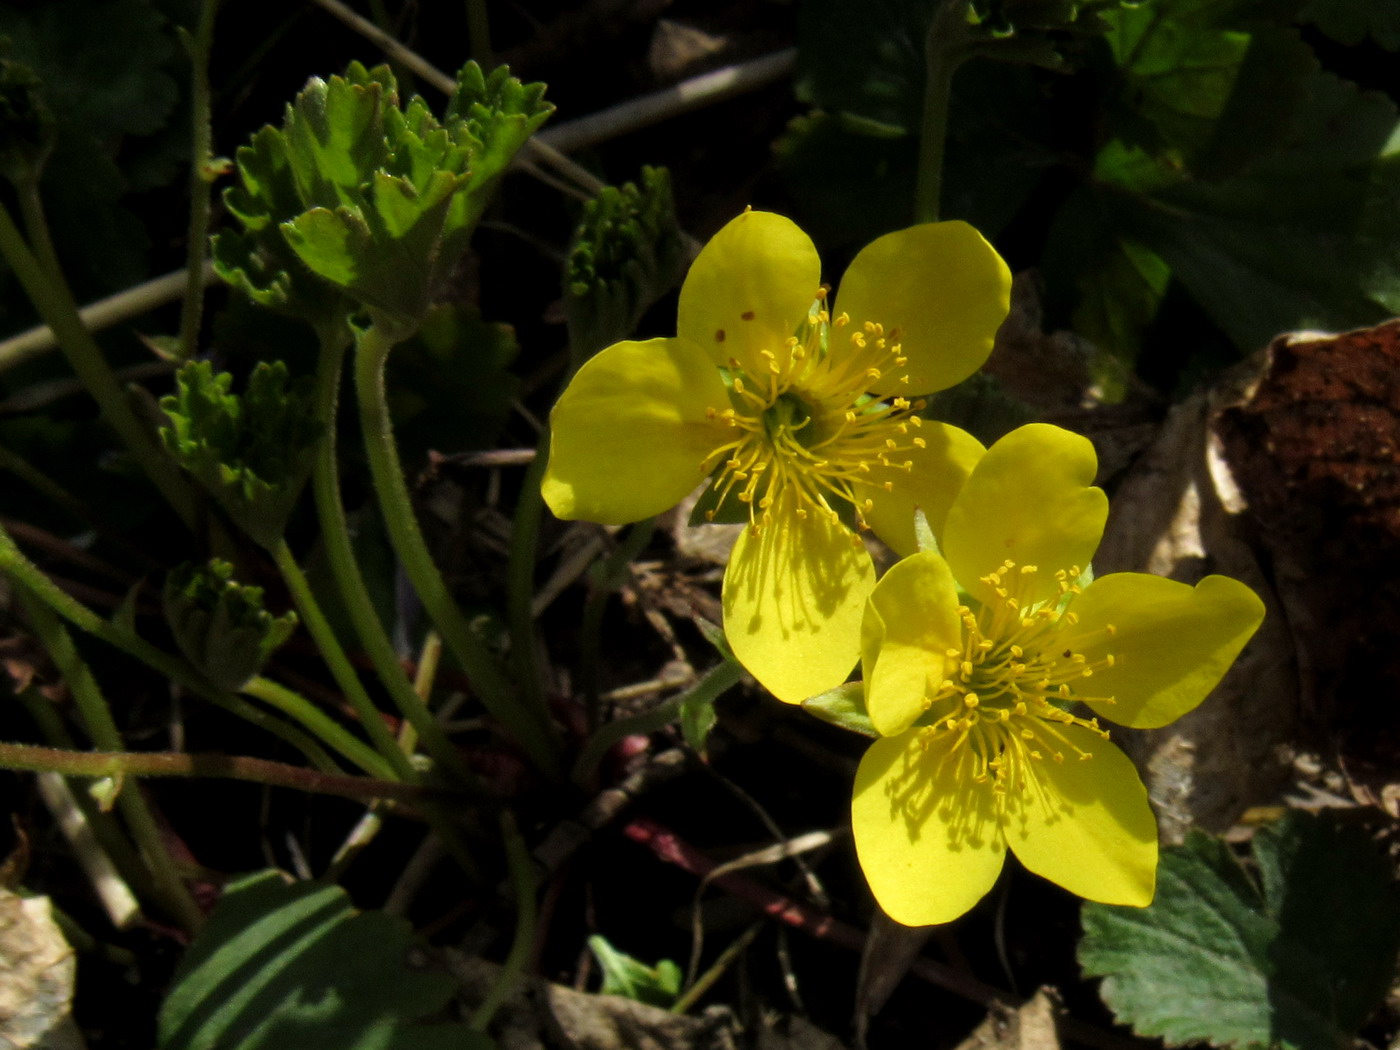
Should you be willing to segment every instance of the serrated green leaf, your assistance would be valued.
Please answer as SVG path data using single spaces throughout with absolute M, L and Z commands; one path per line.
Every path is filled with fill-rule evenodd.
M 1256 884 L 1221 841 L 1194 830 L 1185 845 L 1169 849 L 1162 855 L 1156 900 L 1145 910 L 1086 903 L 1078 958 L 1086 974 L 1105 977 L 1100 993 L 1117 1016 L 1140 1034 L 1161 1037 L 1175 1044 L 1204 1040 L 1218 1046 L 1268 1045 L 1307 1050 L 1345 1047 L 1387 991 L 1400 943 L 1400 909 L 1390 864 L 1360 830 L 1320 816 L 1294 812 L 1256 835 L 1252 852 L 1261 877 Z
M 176 393 L 160 400 L 169 423 L 160 430 L 162 440 L 181 465 L 200 481 L 249 535 L 267 548 L 276 544 L 309 470 L 316 443 L 324 429 L 314 410 L 311 378 L 291 379 L 284 363 L 259 363 L 253 370 L 242 395 L 231 394 L 232 375 L 214 372 L 210 362 L 190 362 L 176 373 Z
M 375 1050 L 491 1050 L 493 1040 L 462 1025 L 422 1020 L 443 1009 L 452 996 L 455 984 L 446 974 L 414 972 L 406 967 L 411 931 L 407 921 L 378 912 L 357 912 L 341 888 L 311 883 L 286 884 L 278 872 L 266 871 L 232 883 L 181 962 L 158 1018 L 158 1050 Z
M 1293 10 L 1191 0 L 1147 0 L 1138 8 L 1106 13 L 1123 82 L 1087 189 L 1071 196 L 1053 226 L 1046 252 L 1049 273 L 1075 274 L 1076 325 L 1130 364 L 1170 279 L 1178 283 L 1243 352 L 1262 346 L 1280 331 L 1308 328 L 1344 329 L 1375 322 L 1400 310 L 1400 115 L 1389 101 L 1324 73 L 1294 31 L 1259 21 L 1265 16 L 1287 19 Z
M 487 77 L 471 62 L 463 71 L 445 119 L 440 122 L 419 97 L 401 108 L 388 67 L 369 69 L 353 63 L 343 78 L 313 79 L 288 108 L 281 129 L 265 128 L 236 156 L 243 185 L 226 191 L 228 210 L 244 226 L 245 237 L 221 237 L 214 247 L 219 274 L 269 306 L 300 313 L 317 326 L 346 313 L 352 303 L 385 313 L 410 329 L 420 321 L 432 294 L 460 257 L 501 176 L 520 147 L 553 109 L 542 99 L 542 85 L 521 85 L 502 66 Z
M 205 565 L 184 564 L 168 574 L 163 594 L 163 610 L 178 646 L 192 665 L 219 687 L 236 692 L 259 671 L 273 651 L 289 638 L 298 621 L 294 611 L 275 617 L 264 609 L 262 588 L 240 584 L 232 578 L 233 566 L 216 558 Z
M 879 734 L 872 724 L 866 709 L 863 681 L 847 682 L 826 692 L 808 698 L 801 703 L 802 708 L 821 720 L 866 737 L 877 738 Z
M 684 242 L 676 217 L 669 176 L 665 169 L 644 168 L 640 184 L 627 183 L 620 187 L 604 187 L 597 196 L 585 204 L 583 216 L 575 232 L 566 267 L 564 300 L 573 363 L 576 368 L 603 347 L 633 334 L 647 308 L 681 281 L 686 261 Z
M 682 978 L 681 970 L 674 961 L 663 959 L 655 967 L 651 967 L 616 949 L 601 935 L 591 935 L 587 944 L 598 962 L 603 974 L 602 994 L 622 996 L 626 998 L 664 1008 L 672 1005 L 680 993 Z

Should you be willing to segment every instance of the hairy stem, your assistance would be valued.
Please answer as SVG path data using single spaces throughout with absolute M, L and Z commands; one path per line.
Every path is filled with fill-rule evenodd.
M 120 732 L 98 682 L 74 645 L 72 637 L 54 612 L 41 600 L 21 586 L 15 591 L 29 623 L 65 681 L 89 736 L 99 749 L 120 752 L 124 747 Z M 167 849 L 158 824 L 139 789 L 119 790 L 116 801 L 137 845 L 144 863 L 151 875 L 161 906 L 189 932 L 197 930 L 203 923 L 203 913 L 178 875 L 175 863 Z
M 187 248 L 186 280 L 179 337 L 179 357 L 187 361 L 195 352 L 202 317 L 204 296 L 203 265 L 206 256 L 210 206 L 210 190 L 214 175 L 211 169 L 212 155 L 211 107 L 208 71 L 215 19 L 220 0 L 202 0 L 198 24 L 194 35 L 184 37 L 191 61 L 191 93 L 192 127 L 190 190 L 191 201 Z
M 355 361 L 355 379 L 362 427 L 374 486 L 393 547 L 421 601 L 482 703 L 543 771 L 555 776 L 560 768 L 558 748 L 547 714 L 542 708 L 525 706 L 483 642 L 478 638 L 444 582 L 422 536 L 399 461 L 387 403 L 384 374 L 388 353 L 398 340 L 389 323 L 377 318 L 374 324 L 359 333 Z
M 374 607 L 359 567 L 340 495 L 336 446 L 336 415 L 343 349 L 332 335 L 322 337 L 322 352 L 317 374 L 319 415 L 326 427 L 313 467 L 312 485 L 324 549 L 346 613 L 376 673 L 402 715 L 410 723 L 433 759 L 464 784 L 472 782 L 472 773 L 429 709 L 425 697 L 415 690 Z

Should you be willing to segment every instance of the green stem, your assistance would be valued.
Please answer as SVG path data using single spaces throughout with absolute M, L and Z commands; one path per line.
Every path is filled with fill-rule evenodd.
M 89 737 L 100 750 L 123 751 L 124 742 L 99 685 L 58 616 L 39 598 L 20 585 L 15 591 L 28 621 L 67 685 Z M 178 875 L 175 862 L 166 847 L 157 822 L 139 788 L 118 791 L 117 802 L 158 891 L 160 905 L 189 932 L 197 930 L 204 921 L 203 913 Z
M 967 33 L 966 0 L 942 0 L 933 15 L 925 41 L 926 79 L 923 106 L 920 147 L 914 205 L 914 220 L 917 224 L 939 221 L 945 149 L 953 74 L 967 55 L 961 46 Z
M 255 677 L 242 686 L 242 692 L 262 701 L 298 722 L 364 772 L 372 776 L 387 780 L 397 779 L 393 767 L 374 750 L 361 741 L 328 715 L 305 698 L 277 682 L 261 677 Z
M 297 562 L 285 540 L 281 540 L 272 551 L 275 562 L 290 591 L 295 606 L 342 693 L 354 709 L 379 754 L 388 761 L 398 780 L 413 781 L 415 775 L 407 756 L 400 750 L 380 711 L 369 696 L 334 633 Z
M 137 895 L 158 900 L 159 892 L 154 879 L 135 848 L 118 825 L 113 815 L 100 809 L 85 785 L 72 778 L 66 778 L 72 797 L 91 830 L 95 841 L 108 856 L 125 881 L 136 888 Z M 78 750 L 78 745 L 67 729 L 52 702 L 31 688 L 19 697 L 51 747 L 73 751 Z
M 533 608 L 535 576 L 538 554 L 538 538 L 543 507 L 541 486 L 550 448 L 550 432 L 547 426 L 541 433 L 534 458 L 525 471 L 510 535 L 507 568 L 507 621 L 509 629 L 511 666 L 524 699 L 534 710 L 545 711 L 545 699 L 537 655 L 537 644 Z
M 504 808 L 499 815 L 511 885 L 514 891 L 517 919 L 511 947 L 494 983 L 471 1018 L 470 1027 L 477 1031 L 485 1031 L 499 1008 L 504 1002 L 525 970 L 533 944 L 538 914 L 535 896 L 536 878 L 533 861 L 511 811 Z
M 90 778 L 163 777 L 230 779 L 360 800 L 394 799 L 418 804 L 436 798 L 442 793 L 419 785 L 367 777 L 335 775 L 254 757 L 176 752 L 85 752 L 0 742 L 0 767 L 22 771 L 40 772 L 47 771 Z M 130 794 L 124 790 L 119 799 Z
M 466 0 L 466 13 L 468 25 L 468 35 L 471 56 L 482 68 L 485 72 L 490 72 L 495 63 L 491 43 L 490 23 L 486 0 Z
M 745 671 L 735 660 L 726 660 L 709 671 L 689 690 L 660 703 L 648 711 L 628 718 L 615 720 L 599 728 L 587 741 L 573 769 L 572 777 L 577 784 L 588 784 L 598 765 L 611 747 L 629 735 L 650 733 L 665 727 L 678 717 L 683 706 L 690 702 L 711 702 L 742 679 Z
M 361 574 L 340 495 L 335 433 L 343 350 L 330 335 L 322 338 L 322 353 L 317 375 L 319 415 L 326 428 L 313 466 L 312 487 L 321 530 L 323 547 L 345 611 L 376 673 L 402 715 L 411 724 L 434 761 L 464 783 L 473 783 L 473 774 L 426 704 L 426 698 L 414 689 L 381 622 Z
M 400 469 L 387 402 L 384 374 L 388 353 L 396 342 L 385 320 L 376 318 L 374 324 L 358 333 L 355 361 L 355 379 L 360 415 L 372 477 L 392 545 L 421 601 L 484 706 L 522 747 L 539 768 L 551 776 L 560 774 L 560 753 L 545 710 L 525 707 L 485 645 L 476 635 L 450 593 L 431 556 L 418 525 L 407 485 Z
M 98 403 L 104 419 L 114 428 L 133 457 L 187 526 L 193 529 L 198 514 L 194 491 L 147 427 L 138 418 L 97 343 L 80 318 L 75 301 L 60 274 L 50 274 L 47 267 L 32 252 L 4 206 L 0 204 L 0 251 L 46 324 L 53 330 L 74 372 Z
M 319 769 L 336 771 L 336 764 L 315 741 L 299 730 L 272 716 L 242 698 L 218 690 L 185 663 L 93 612 L 58 587 L 23 555 L 6 530 L 0 525 L 0 572 L 8 574 L 70 624 L 127 653 L 190 692 L 279 737 L 299 750 Z
M 179 337 L 179 357 L 187 361 L 195 352 L 202 318 L 204 295 L 203 266 L 207 251 L 211 183 L 214 176 L 211 168 L 212 154 L 211 107 L 208 71 L 214 26 L 219 0 L 203 0 L 195 35 L 184 37 L 191 61 L 192 153 L 189 188 L 191 197 L 187 252 L 187 276 Z

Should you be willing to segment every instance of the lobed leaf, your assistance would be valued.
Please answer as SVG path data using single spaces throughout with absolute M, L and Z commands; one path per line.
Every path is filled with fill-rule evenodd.
M 1257 881 L 1240 865 L 1224 842 L 1194 830 L 1184 845 L 1166 850 L 1161 859 L 1156 900 L 1145 910 L 1086 903 L 1078 959 L 1087 975 L 1104 977 L 1100 994 L 1117 1016 L 1141 1035 L 1161 1037 L 1173 1044 L 1202 1040 L 1217 1046 L 1269 1045 L 1304 1050 L 1350 1046 L 1356 1031 L 1385 996 L 1400 946 L 1400 910 L 1390 865 L 1360 829 L 1296 811 L 1254 836 L 1253 853 L 1259 876 Z

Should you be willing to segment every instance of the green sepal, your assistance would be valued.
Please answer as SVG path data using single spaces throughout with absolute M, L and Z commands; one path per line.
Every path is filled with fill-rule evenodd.
M 871 738 L 876 738 L 880 736 L 870 719 L 866 707 L 863 681 L 845 683 L 833 689 L 810 697 L 801 702 L 801 706 L 812 715 L 837 727 Z
M 176 372 L 176 393 L 160 400 L 170 424 L 160 430 L 167 449 L 221 504 L 237 524 L 262 545 L 271 549 L 280 539 L 288 516 L 311 467 L 315 444 L 325 429 L 315 413 L 312 382 L 307 376 L 292 381 L 284 362 L 260 363 L 253 369 L 243 394 L 231 394 L 232 375 L 215 372 L 209 362 L 191 362 Z
M 702 756 L 706 754 L 708 735 L 717 723 L 718 717 L 715 711 L 715 699 L 710 697 L 689 695 L 682 698 L 680 706 L 679 721 L 683 737 L 687 744 Z
M 605 187 L 586 204 L 570 250 L 565 275 L 565 307 L 573 364 L 577 368 L 601 348 L 632 335 L 649 306 L 680 282 L 686 262 L 684 240 L 677 222 L 669 174 L 664 168 L 643 168 L 641 182 Z
M 679 966 L 672 960 L 664 959 L 651 967 L 616 949 L 603 937 L 595 934 L 588 938 L 588 946 L 597 960 L 603 975 L 602 994 L 619 996 L 663 1008 L 673 1005 L 681 991 L 682 973 Z
M 178 647 L 193 666 L 219 688 L 236 692 L 263 667 L 271 653 L 290 637 L 298 621 L 294 611 L 276 617 L 264 609 L 262 588 L 240 584 L 232 578 L 233 565 L 215 558 L 206 565 L 186 563 L 168 573 L 163 593 L 163 610 Z

